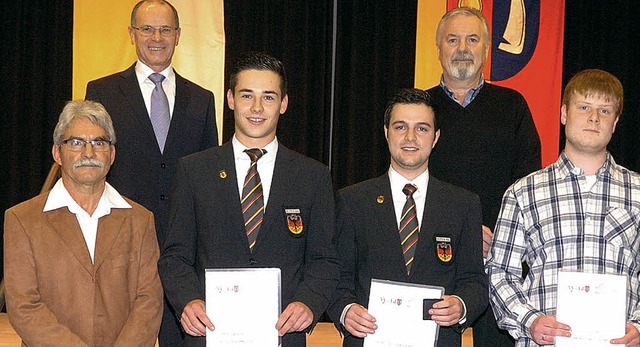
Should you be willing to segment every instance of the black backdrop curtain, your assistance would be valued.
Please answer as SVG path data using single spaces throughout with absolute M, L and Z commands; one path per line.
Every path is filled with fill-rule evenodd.
M 381 174 L 388 166 L 388 156 L 382 130 L 382 115 L 387 97 L 397 88 L 413 86 L 416 0 L 354 1 L 344 0 L 326 1 L 259 1 L 246 0 L 225 2 L 226 57 L 227 65 L 240 53 L 249 50 L 266 51 L 283 60 L 288 71 L 290 86 L 290 107 L 278 126 L 278 136 L 284 145 L 330 165 L 336 189 Z M 52 161 L 50 152 L 52 131 L 64 103 L 71 98 L 72 38 L 73 1 L 24 0 L 3 2 L 1 6 L 1 92 L 0 211 L 38 194 Z M 625 109 L 610 148 L 618 162 L 634 170 L 640 170 L 640 137 L 638 89 L 640 53 L 638 20 L 640 9 L 634 0 L 603 2 L 596 0 L 566 0 L 563 83 L 579 70 L 596 67 L 610 71 L 620 78 L 625 88 Z M 232 114 L 226 110 L 224 140 L 233 133 Z

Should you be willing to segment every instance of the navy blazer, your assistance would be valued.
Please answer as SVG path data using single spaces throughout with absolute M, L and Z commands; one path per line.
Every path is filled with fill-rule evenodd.
M 460 346 L 462 330 L 485 310 L 488 304 L 488 281 L 483 269 L 482 250 L 481 209 L 478 196 L 463 189 L 441 181 L 431 176 L 429 178 L 424 211 L 411 274 L 407 275 L 400 241 L 389 178 L 385 175 L 342 189 L 338 192 L 337 207 L 337 249 L 343 263 L 340 283 L 327 313 L 345 335 L 343 346 L 362 346 L 364 340 L 350 335 L 338 321 L 345 306 L 353 302 L 368 307 L 370 284 L 372 278 L 445 287 L 445 295 L 458 295 L 464 302 L 467 309 L 467 319 L 465 324 L 451 327 L 440 327 L 438 346 Z M 451 259 L 443 262 L 438 255 L 436 237 L 450 238 Z
M 116 134 L 116 159 L 107 177 L 108 182 L 117 189 L 119 193 L 141 204 L 153 212 L 155 216 L 158 242 L 162 245 L 166 228 L 168 211 L 168 199 L 178 159 L 186 155 L 200 151 L 218 144 L 213 93 L 187 80 L 176 73 L 176 91 L 174 108 L 165 146 L 164 153 L 160 152 L 135 72 L 135 64 L 126 70 L 89 82 L 87 86 L 85 99 L 102 103 L 111 116 Z
M 177 314 L 181 314 L 187 303 L 195 299 L 204 299 L 204 277 L 206 268 L 231 268 L 276 267 L 281 269 L 281 281 L 282 309 L 295 300 L 307 305 L 314 314 L 314 325 L 328 305 L 339 278 L 340 265 L 332 239 L 335 227 L 333 193 L 329 171 L 324 165 L 295 152 L 279 144 L 270 192 L 263 220 L 253 253 L 250 252 L 242 214 L 232 144 L 229 142 L 220 147 L 212 148 L 186 157 L 180 160 L 174 188 L 171 196 L 169 230 L 159 261 L 159 268 L 166 295 Z M 297 235 L 288 229 L 286 209 L 299 209 L 303 227 L 302 233 Z M 305 333 L 291 333 L 283 336 L 283 346 L 305 346 Z M 205 338 L 187 336 L 185 343 L 191 346 L 205 346 Z M 210 317 L 215 326 L 215 317 Z

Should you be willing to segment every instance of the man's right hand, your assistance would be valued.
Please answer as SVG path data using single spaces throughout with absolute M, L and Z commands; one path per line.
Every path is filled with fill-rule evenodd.
M 196 299 L 189 302 L 185 307 L 181 315 L 181 323 L 183 328 L 186 333 L 192 336 L 204 336 L 207 328 L 212 331 L 214 330 L 214 326 L 206 314 L 204 300 Z
M 376 319 L 368 313 L 367 309 L 357 304 L 353 304 L 348 310 L 345 316 L 344 321 L 344 326 L 350 334 L 356 337 L 363 338 L 369 334 L 373 334 L 377 328 L 377 325 L 375 323 Z
M 557 321 L 555 316 L 548 315 L 544 315 L 536 318 L 530 326 L 530 334 L 537 345 L 554 345 L 556 336 L 571 337 L 571 328 L 567 325 Z

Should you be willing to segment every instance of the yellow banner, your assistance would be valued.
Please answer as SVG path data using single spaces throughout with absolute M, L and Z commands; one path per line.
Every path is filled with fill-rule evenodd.
M 138 0 L 75 0 L 74 5 L 73 72 L 73 99 L 84 99 L 86 84 L 90 81 L 128 68 L 137 58 L 127 30 L 130 23 L 131 11 Z M 188 79 L 211 91 L 215 94 L 218 134 L 222 134 L 223 107 L 225 98 L 224 83 L 224 57 L 225 48 L 223 0 L 194 1 L 186 0 L 173 0 L 172 4 L 177 9 L 182 30 L 179 44 L 173 58 L 173 65 L 177 72 Z
M 426 89 L 430 88 L 439 83 L 442 69 L 438 57 L 436 46 L 436 31 L 440 18 L 446 13 L 447 7 L 446 1 L 420 0 L 418 2 L 417 25 L 415 79 L 414 86 L 417 88 Z

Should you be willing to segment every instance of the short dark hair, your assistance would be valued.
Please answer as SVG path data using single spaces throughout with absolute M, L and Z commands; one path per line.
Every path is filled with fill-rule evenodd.
M 137 11 L 142 4 L 146 2 L 152 3 L 156 3 L 161 5 L 163 4 L 167 4 L 172 10 L 174 14 L 175 24 L 176 24 L 176 28 L 180 28 L 179 21 L 178 12 L 172 4 L 165 0 L 140 0 L 134 7 L 131 14 L 131 20 L 130 24 L 133 28 L 134 27 L 136 26 L 135 22 L 135 18 Z
M 417 105 L 422 104 L 432 109 L 434 114 L 434 129 L 435 131 L 439 130 L 438 113 L 434 101 L 427 91 L 415 88 L 405 88 L 397 91 L 389 100 L 384 115 L 384 126 L 388 128 L 392 110 L 396 104 L 415 104 Z
M 231 71 L 229 81 L 229 87 L 233 94 L 238 81 L 237 77 L 240 72 L 247 70 L 262 70 L 271 71 L 279 75 L 280 81 L 281 97 L 287 94 L 287 81 L 285 69 L 281 61 L 265 53 L 259 52 L 247 52 L 240 57 L 236 62 Z

